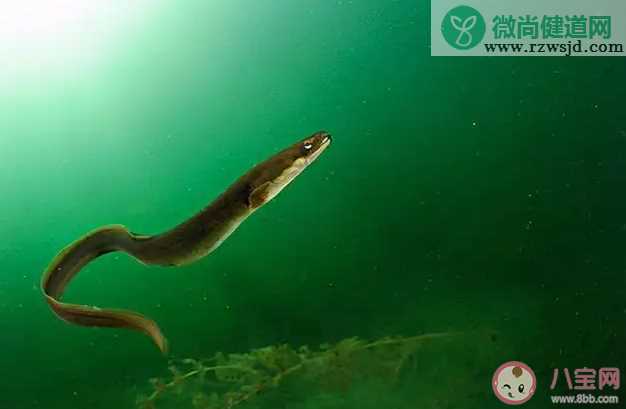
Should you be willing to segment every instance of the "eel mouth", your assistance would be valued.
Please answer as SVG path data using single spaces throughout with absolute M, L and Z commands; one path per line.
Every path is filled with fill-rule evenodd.
M 330 134 L 323 132 L 316 135 L 317 140 L 313 142 L 303 142 L 306 143 L 314 143 L 315 147 L 308 153 L 298 157 L 276 177 L 266 183 L 263 203 L 267 203 L 273 198 L 289 184 L 320 156 L 328 147 L 331 144 L 332 138 Z
M 310 164 L 317 159 L 326 148 L 330 145 L 332 141 L 332 137 L 330 134 L 326 133 L 323 137 L 323 138 L 317 150 L 309 155 L 310 156 L 306 158 L 306 165 Z

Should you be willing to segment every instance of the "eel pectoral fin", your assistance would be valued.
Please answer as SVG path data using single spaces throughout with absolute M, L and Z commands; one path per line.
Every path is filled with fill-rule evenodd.
M 259 207 L 268 201 L 270 194 L 269 190 L 271 186 L 271 182 L 266 182 L 256 188 L 249 194 L 248 199 L 248 206 L 253 209 L 255 209 Z
M 102 309 L 81 305 L 60 302 L 46 294 L 45 296 L 48 303 L 53 310 L 59 317 L 68 322 L 84 326 L 106 327 L 134 329 L 148 335 L 161 351 L 164 355 L 168 353 L 168 343 L 157 324 L 152 320 L 140 314 L 126 310 Z

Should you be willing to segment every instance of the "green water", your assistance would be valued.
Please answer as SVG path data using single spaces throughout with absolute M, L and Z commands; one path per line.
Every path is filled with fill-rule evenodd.
M 81 50 L 66 49 L 43 61 L 7 54 L 0 68 L 0 369 L 0 409 L 133 408 L 136 395 L 145 390 L 149 378 L 166 374 L 167 362 L 145 336 L 130 331 L 73 327 L 55 318 L 43 300 L 38 287 L 42 271 L 61 248 L 91 229 L 116 222 L 148 235 L 164 231 L 198 211 L 253 164 L 320 128 L 333 133 L 333 145 L 286 190 L 242 225 L 218 251 L 192 265 L 172 269 L 143 266 L 125 255 L 109 254 L 88 265 L 70 286 L 65 299 L 84 304 L 135 309 L 157 320 L 170 340 L 173 357 L 210 357 L 217 351 L 239 352 L 279 343 L 318 345 L 354 336 L 366 338 L 451 331 L 461 333 L 448 340 L 430 343 L 418 354 L 415 378 L 391 391 L 359 386 L 347 395 L 302 397 L 296 402 L 273 401 L 273 408 L 502 408 L 489 387 L 494 369 L 507 360 L 521 360 L 535 369 L 538 392 L 524 407 L 550 407 L 549 385 L 554 368 L 626 366 L 626 194 L 626 120 L 624 109 L 626 64 L 619 58 L 430 58 L 428 3 L 409 1 L 223 1 L 141 2 L 135 16 L 106 34 L 83 26 L 88 40 Z

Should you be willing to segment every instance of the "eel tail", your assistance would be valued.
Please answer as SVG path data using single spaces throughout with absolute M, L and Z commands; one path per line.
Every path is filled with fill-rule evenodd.
M 124 328 L 135 330 L 148 335 L 164 355 L 168 350 L 168 343 L 157 324 L 152 320 L 138 313 L 126 310 L 104 309 L 83 305 L 64 303 L 61 299 L 66 287 L 71 280 L 87 263 L 104 254 L 117 251 L 123 251 L 141 260 L 137 254 L 142 241 L 149 238 L 148 236 L 137 236 L 131 233 L 123 225 L 109 225 L 97 229 L 87 234 L 66 247 L 55 257 L 46 270 L 41 281 L 41 288 L 47 302 L 58 317 L 68 322 L 82 326 Z

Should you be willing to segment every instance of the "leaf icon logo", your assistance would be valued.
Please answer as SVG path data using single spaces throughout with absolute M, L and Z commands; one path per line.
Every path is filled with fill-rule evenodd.
M 468 6 L 458 6 L 447 13 L 442 22 L 442 33 L 446 41 L 455 48 L 460 49 L 468 49 L 473 47 L 481 41 L 485 32 L 485 23 L 481 14 L 476 10 Z
M 455 15 L 451 15 L 450 18 L 451 23 L 454 28 L 459 31 L 458 35 L 455 42 L 459 47 L 463 48 L 467 47 L 472 43 L 473 39 L 471 31 L 476 24 L 477 20 L 477 16 L 473 15 L 464 19 L 460 17 Z

